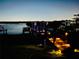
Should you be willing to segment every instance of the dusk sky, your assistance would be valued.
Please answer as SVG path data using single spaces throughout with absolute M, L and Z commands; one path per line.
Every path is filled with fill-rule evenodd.
M 0 21 L 46 21 L 61 20 L 69 19 L 73 18 L 73 15 L 77 13 L 79 13 L 79 0 L 0 0 Z

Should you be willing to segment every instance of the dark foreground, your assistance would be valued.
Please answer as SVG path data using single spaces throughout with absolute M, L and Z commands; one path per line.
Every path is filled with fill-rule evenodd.
M 4 51 L 3 54 L 3 59 L 52 59 L 52 58 L 56 59 L 58 57 L 53 57 L 48 54 L 47 51 L 46 51 L 43 49 L 38 48 L 36 47 L 37 48 L 32 48 L 33 44 L 30 48 L 27 48 L 27 44 L 26 47 L 22 47 L 18 46 L 20 47 L 16 46 L 6 46 L 3 51 Z M 61 58 L 60 57 L 60 59 L 61 59 Z
M 70 52 L 71 56 L 67 56 L 67 55 L 63 57 L 64 56 L 60 57 L 57 57 L 52 55 L 52 57 L 49 53 L 48 55 L 48 51 L 45 47 L 41 47 L 37 46 L 38 42 L 38 40 L 34 42 L 31 40 L 31 41 L 28 39 L 34 39 L 32 37 L 26 38 L 29 36 L 26 36 L 22 35 L 24 36 L 20 35 L 22 36 L 18 35 L 14 35 L 16 36 L 10 35 L 9 36 L 3 35 L 5 36 L 0 36 L 1 41 L 0 42 L 0 55 L 1 59 L 3 58 L 4 59 L 73 59 L 71 58 L 75 59 L 79 59 L 79 55 L 78 57 L 79 52 L 77 55 L 76 57 L 75 54 L 73 56 L 72 53 L 71 54 Z M 36 42 L 36 43 L 35 44 L 35 42 Z

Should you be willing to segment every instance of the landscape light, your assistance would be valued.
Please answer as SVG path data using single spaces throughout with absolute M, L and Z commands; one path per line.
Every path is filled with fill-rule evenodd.
M 74 49 L 74 52 L 79 52 L 79 49 Z
M 68 36 L 68 32 L 65 32 L 65 36 Z

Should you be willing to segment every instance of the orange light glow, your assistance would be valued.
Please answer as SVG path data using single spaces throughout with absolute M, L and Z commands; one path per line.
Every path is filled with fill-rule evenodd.
M 56 38 L 56 40 L 60 40 L 60 38 Z
M 70 44 L 63 44 L 62 46 L 67 48 L 70 47 Z
M 70 47 L 70 44 L 65 43 L 61 38 L 56 38 L 56 39 L 54 43 L 54 44 L 58 49 L 63 50 L 66 48 Z
M 56 37 L 55 39 L 53 38 L 48 38 L 50 42 L 54 43 L 54 44 L 59 50 L 63 51 L 65 49 L 70 47 L 70 44 L 67 43 L 67 40 L 66 42 L 61 39 L 62 38 Z M 54 40 L 55 40 L 55 41 L 54 42 Z

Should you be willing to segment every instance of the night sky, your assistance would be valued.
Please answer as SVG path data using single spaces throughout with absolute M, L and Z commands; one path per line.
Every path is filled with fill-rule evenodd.
M 62 20 L 69 19 L 73 18 L 73 15 L 77 13 L 79 13 L 79 0 L 0 0 L 0 21 L 48 21 L 46 20 L 50 21 L 57 20 Z

